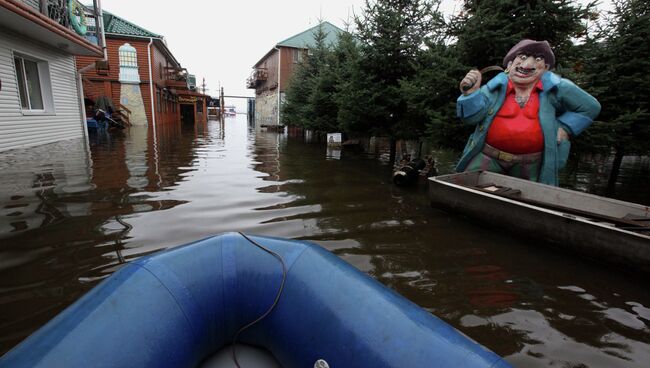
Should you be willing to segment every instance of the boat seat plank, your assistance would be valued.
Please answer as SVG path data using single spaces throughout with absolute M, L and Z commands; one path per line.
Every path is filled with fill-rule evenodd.
M 493 184 L 486 184 L 480 185 L 475 187 L 475 188 L 485 192 L 495 194 L 507 196 L 520 196 L 521 192 L 520 190 Z
M 625 230 L 636 231 L 650 231 L 650 218 L 629 214 L 621 218 L 592 212 L 531 199 L 521 197 L 521 191 L 519 190 L 490 183 L 481 185 L 473 186 L 473 188 L 488 193 L 519 201 L 523 203 L 529 204 L 574 215 L 578 215 L 594 222 L 603 222 L 609 225 L 612 224 L 617 227 Z

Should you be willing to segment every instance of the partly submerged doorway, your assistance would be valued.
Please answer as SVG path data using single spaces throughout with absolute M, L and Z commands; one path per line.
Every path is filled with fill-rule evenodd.
M 184 123 L 192 123 L 192 125 L 195 121 L 195 109 L 194 104 L 180 104 L 180 108 L 181 122 Z

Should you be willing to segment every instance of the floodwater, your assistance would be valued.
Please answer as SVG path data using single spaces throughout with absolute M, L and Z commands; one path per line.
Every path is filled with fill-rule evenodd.
M 340 159 L 327 157 L 324 145 L 250 128 L 243 115 L 220 122 L 210 122 L 201 126 L 159 126 L 154 139 L 151 131 L 134 127 L 120 135 L 91 135 L 89 152 L 82 141 L 66 141 L 31 149 L 0 152 L 0 354 L 8 350 L 125 263 L 152 252 L 222 232 L 230 231 L 313 240 L 520 367 L 648 367 L 650 363 L 650 293 L 646 277 L 627 273 L 484 227 L 480 223 L 430 208 L 424 186 L 404 189 L 392 185 L 390 166 L 361 155 L 343 152 Z

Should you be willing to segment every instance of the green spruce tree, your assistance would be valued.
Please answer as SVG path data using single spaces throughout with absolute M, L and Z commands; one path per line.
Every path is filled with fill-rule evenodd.
M 334 100 L 337 106 L 337 125 L 341 131 L 353 136 L 368 134 L 372 127 L 372 120 L 365 118 L 377 108 L 368 102 L 372 99 L 370 80 L 363 67 L 360 45 L 354 35 L 348 32 L 344 32 L 339 35 L 338 43 L 333 53 L 336 77 L 336 89 Z
M 465 0 L 462 13 L 452 18 L 450 25 L 450 34 L 457 39 L 460 61 L 468 67 L 483 67 L 491 65 L 500 65 L 509 48 L 522 39 L 527 38 L 538 40 L 547 40 L 552 46 L 559 65 L 571 65 L 574 45 L 572 40 L 582 39 L 586 36 L 587 24 L 595 6 L 595 1 L 586 5 L 581 5 L 575 0 Z
M 334 98 L 337 83 L 335 59 L 330 45 L 326 44 L 327 32 L 326 34 L 321 25 L 314 34 L 315 42 L 314 46 L 310 50 L 310 54 L 307 61 L 313 69 L 313 77 L 307 101 L 308 110 L 310 115 L 308 128 L 322 132 L 332 132 L 337 130 L 337 113 L 338 109 Z
M 587 132 L 589 137 L 600 144 L 584 148 L 605 147 L 614 152 L 614 159 L 608 187 L 612 195 L 624 155 L 650 155 L 650 89 L 650 21 L 650 3 L 646 0 L 631 0 L 614 2 L 614 10 L 603 32 L 603 42 L 591 46 L 589 54 L 590 62 L 585 64 L 586 73 L 590 76 L 590 84 L 602 106 L 602 111 L 594 125 Z
M 361 58 L 358 65 L 362 71 L 355 71 L 367 81 L 356 81 L 366 90 L 360 91 L 348 91 L 352 94 L 357 93 L 367 98 L 363 103 L 373 107 L 356 122 L 360 127 L 351 127 L 354 131 L 360 128 L 371 127 L 367 132 L 373 135 L 387 135 L 393 138 L 400 138 L 410 127 L 402 125 L 398 126 L 406 114 L 407 104 L 401 93 L 400 81 L 410 79 L 416 72 L 414 62 L 432 31 L 437 17 L 434 6 L 439 1 L 411 0 L 378 0 L 373 2 L 366 0 L 365 8 L 360 16 L 354 17 L 357 30 L 356 35 L 360 42 Z M 341 114 L 348 114 L 344 110 Z
M 285 98 L 281 108 L 281 117 L 282 123 L 289 126 L 304 127 L 308 122 L 308 103 L 309 93 L 312 89 L 313 79 L 309 65 L 301 61 L 294 70 L 285 93 Z
M 286 124 L 324 132 L 335 130 L 336 126 L 337 109 L 333 99 L 336 86 L 336 76 L 331 64 L 332 56 L 331 46 L 326 43 L 327 34 L 324 30 L 321 22 L 314 34 L 314 44 L 310 46 L 309 51 L 304 53 L 305 57 L 297 66 L 292 77 L 285 95 L 285 101 L 282 107 L 282 120 Z

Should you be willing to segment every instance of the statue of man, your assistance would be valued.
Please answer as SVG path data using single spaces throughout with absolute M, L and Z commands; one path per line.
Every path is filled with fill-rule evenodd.
M 552 185 L 558 185 L 558 172 L 566 163 L 570 148 L 570 139 L 578 135 L 588 127 L 600 112 L 600 105 L 596 99 L 570 81 L 550 72 L 555 63 L 555 57 L 548 42 L 524 39 L 511 48 L 503 60 L 506 70 L 481 87 L 481 73 L 477 70 L 470 70 L 460 83 L 463 94 L 457 99 L 457 116 L 466 124 L 475 125 L 476 129 L 470 137 L 457 166 L 457 171 L 483 170 L 495 172 Z

